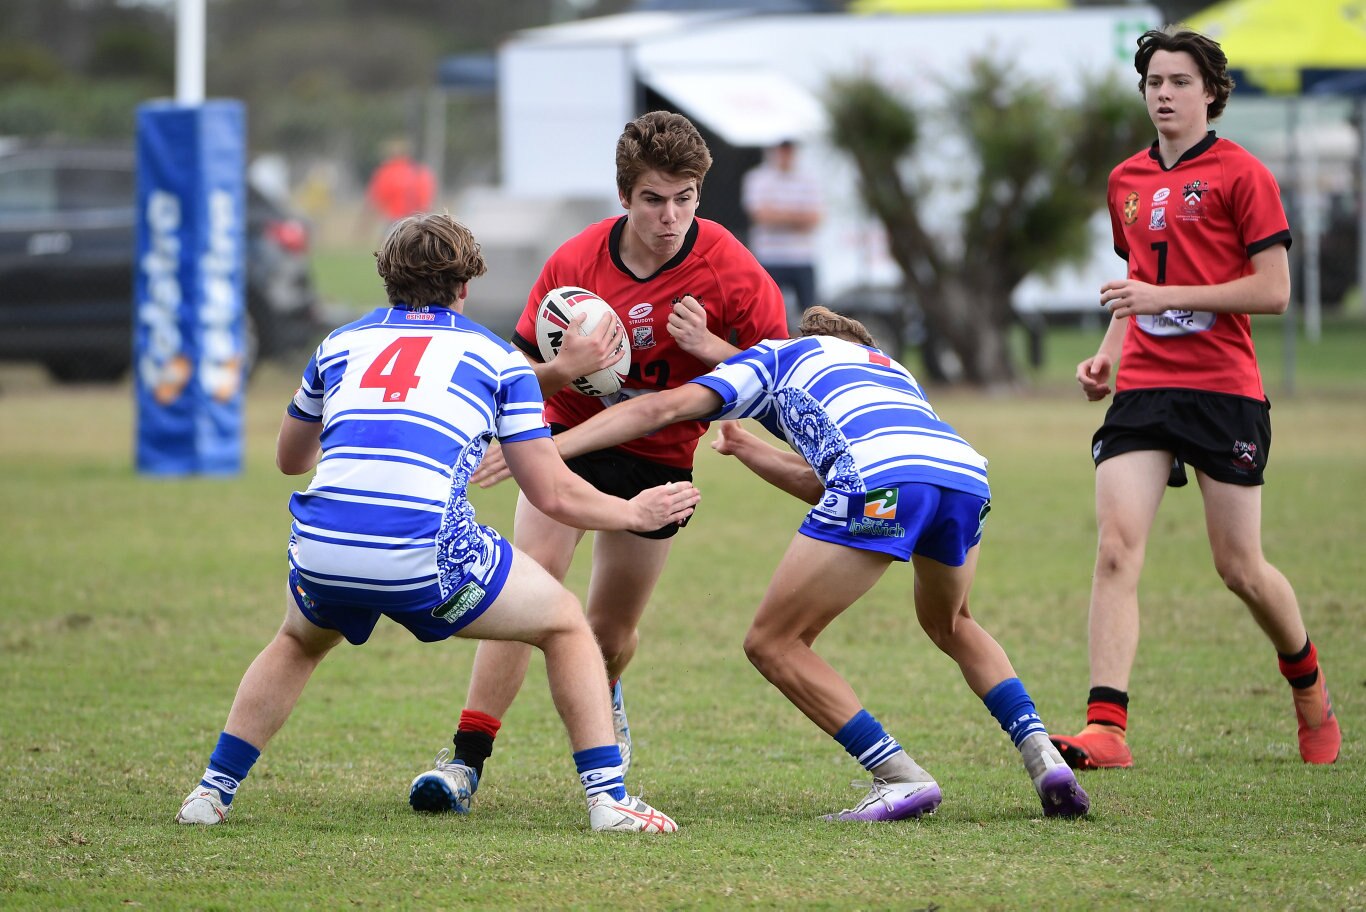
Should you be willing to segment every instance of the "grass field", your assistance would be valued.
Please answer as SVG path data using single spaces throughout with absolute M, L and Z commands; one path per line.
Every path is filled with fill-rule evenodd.
M 322 666 L 293 717 L 246 781 L 227 824 L 207 829 L 176 827 L 171 817 L 205 764 L 242 672 L 279 623 L 290 480 L 272 469 L 273 436 L 298 368 L 262 367 L 250 385 L 245 471 L 233 479 L 150 480 L 132 473 L 129 388 L 58 388 L 26 372 L 0 373 L 0 513 L 4 518 L 0 644 L 0 907 L 7 909 L 579 908 L 990 909 L 1366 909 L 1366 652 L 1362 632 L 1366 522 L 1366 331 L 1334 326 L 1322 346 L 1301 349 L 1295 396 L 1279 395 L 1277 333 L 1259 333 L 1275 408 L 1276 443 L 1264 505 L 1266 552 L 1293 581 L 1328 672 L 1347 741 L 1335 768 L 1306 768 L 1296 754 L 1294 717 L 1270 647 L 1212 571 L 1193 485 L 1168 496 L 1154 531 L 1143 588 L 1144 635 L 1131 692 L 1136 769 L 1086 775 L 1095 813 L 1084 821 L 1046 821 L 1006 737 L 918 628 L 909 606 L 909 571 L 896 568 L 817 644 L 945 789 L 941 812 L 918 823 L 835 826 L 817 817 L 855 802 L 859 768 L 750 668 L 739 646 L 752 610 L 804 509 L 703 448 L 696 473 L 706 500 L 679 542 L 642 628 L 642 646 L 626 678 L 637 750 L 632 784 L 683 826 L 673 838 L 617 838 L 591 835 L 563 733 L 535 663 L 468 818 L 415 816 L 406 806 L 406 786 L 447 740 L 464 697 L 473 644 L 421 645 L 390 624 L 360 650 L 342 646 Z M 1050 336 L 1050 362 L 1030 394 L 1000 399 L 942 391 L 935 404 L 991 461 L 994 497 L 973 612 L 1002 641 L 1054 731 L 1080 726 L 1087 686 L 1085 611 L 1094 546 L 1089 439 L 1104 407 L 1083 403 L 1065 381 L 1095 336 Z M 482 519 L 509 532 L 514 491 L 508 485 L 475 495 Z M 570 586 L 583 593 L 582 554 Z

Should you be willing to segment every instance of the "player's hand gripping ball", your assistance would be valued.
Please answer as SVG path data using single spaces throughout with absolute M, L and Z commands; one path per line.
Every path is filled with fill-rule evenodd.
M 581 335 L 589 335 L 603 318 L 610 318 L 618 324 L 618 344 L 616 360 L 607 367 L 573 380 L 572 385 L 575 390 L 585 395 L 600 397 L 617 392 L 629 371 L 631 354 L 626 329 L 620 318 L 605 301 L 590 291 L 575 287 L 559 287 L 548 292 L 539 304 L 536 315 L 536 339 L 542 358 L 548 362 L 559 354 L 565 332 L 570 330 L 574 319 L 578 314 L 587 312 L 587 316 L 580 328 Z

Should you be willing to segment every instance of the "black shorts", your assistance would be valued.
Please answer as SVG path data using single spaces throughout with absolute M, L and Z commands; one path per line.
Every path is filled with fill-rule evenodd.
M 1185 467 L 1187 463 L 1215 480 L 1236 485 L 1261 486 L 1271 443 L 1270 402 L 1227 394 L 1184 389 L 1144 389 L 1117 393 L 1092 441 L 1092 458 L 1097 465 L 1109 458 L 1132 451 L 1157 450 L 1172 452 L 1174 459 L 1168 486 L 1179 487 L 1187 483 Z
M 628 499 L 651 487 L 671 482 L 692 481 L 692 471 L 669 466 L 627 453 L 619 449 L 609 448 L 565 460 L 567 466 L 601 492 Z M 687 521 L 681 523 L 672 523 L 651 532 L 632 533 L 648 539 L 667 539 L 673 537 Z M 564 425 L 551 423 L 552 434 L 568 429 Z

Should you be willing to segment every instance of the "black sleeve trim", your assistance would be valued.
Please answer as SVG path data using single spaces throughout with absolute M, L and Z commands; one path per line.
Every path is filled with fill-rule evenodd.
M 1247 255 L 1251 257 L 1260 252 L 1276 245 L 1283 244 L 1288 250 L 1291 246 L 1292 240 L 1290 229 L 1287 229 L 1276 234 L 1247 246 Z
M 534 361 L 540 363 L 544 363 L 539 350 L 539 346 L 533 342 L 528 340 L 519 333 L 514 331 L 510 341 L 517 348 Z

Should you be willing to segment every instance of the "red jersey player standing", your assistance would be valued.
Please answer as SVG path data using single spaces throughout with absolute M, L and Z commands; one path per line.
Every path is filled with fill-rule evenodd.
M 1223 111 L 1232 88 L 1225 55 L 1216 42 L 1193 31 L 1170 28 L 1144 33 L 1135 58 L 1142 93 L 1159 136 L 1150 148 L 1121 163 L 1110 175 L 1108 197 L 1116 251 L 1128 261 L 1128 277 L 1102 286 L 1101 301 L 1113 318 L 1096 355 L 1078 364 L 1077 378 L 1090 401 L 1106 398 L 1115 367 L 1114 398 L 1094 439 L 1098 551 L 1089 610 L 1090 688 L 1086 726 L 1077 736 L 1053 738 L 1070 765 L 1082 769 L 1133 766 L 1126 738 L 1129 678 L 1138 643 L 1138 585 L 1147 539 L 1165 488 L 1185 485 L 1187 464 L 1196 471 L 1215 568 L 1227 587 L 1242 599 L 1279 654 L 1280 670 L 1291 686 L 1301 755 L 1307 763 L 1334 763 L 1342 736 L 1291 584 L 1263 555 L 1261 540 L 1261 488 L 1271 440 L 1269 414 L 1251 336 L 1250 314 L 1284 314 L 1289 302 L 1289 228 L 1275 179 L 1253 155 L 1208 128 Z
M 782 292 L 746 248 L 720 224 L 696 217 L 702 182 L 711 165 L 711 154 L 693 124 L 681 115 L 656 110 L 626 125 L 616 147 L 617 190 L 626 214 L 591 225 L 552 253 L 531 293 L 512 340 L 530 359 L 546 398 L 546 418 L 554 430 L 576 426 L 619 398 L 676 388 L 758 341 L 788 337 Z M 613 718 L 625 768 L 631 761 L 631 743 L 619 679 L 637 649 L 639 620 L 663 569 L 678 525 L 672 524 L 650 533 L 596 533 L 586 607 L 589 622 L 602 648 L 613 696 Z M 477 650 L 468 697 L 455 736 L 454 762 L 441 765 L 444 773 L 456 767 L 474 792 L 498 729 L 525 676 L 531 650 L 519 643 L 486 641 Z M 568 333 L 556 359 L 543 364 L 535 340 L 535 312 L 545 292 L 560 286 L 582 287 L 605 299 L 621 317 L 631 345 L 631 372 L 620 393 L 603 399 L 584 396 L 568 385 L 572 379 L 609 365 L 616 357 L 615 325 L 604 319 L 590 336 Z M 686 420 L 621 446 L 568 460 L 569 466 L 603 492 L 618 493 L 691 478 L 694 452 L 707 424 Z M 584 531 L 555 521 L 520 496 L 515 513 L 514 542 L 562 582 Z M 420 806 L 416 786 L 409 799 L 421 811 L 447 808 Z M 467 799 L 449 803 L 458 812 L 468 811 Z

